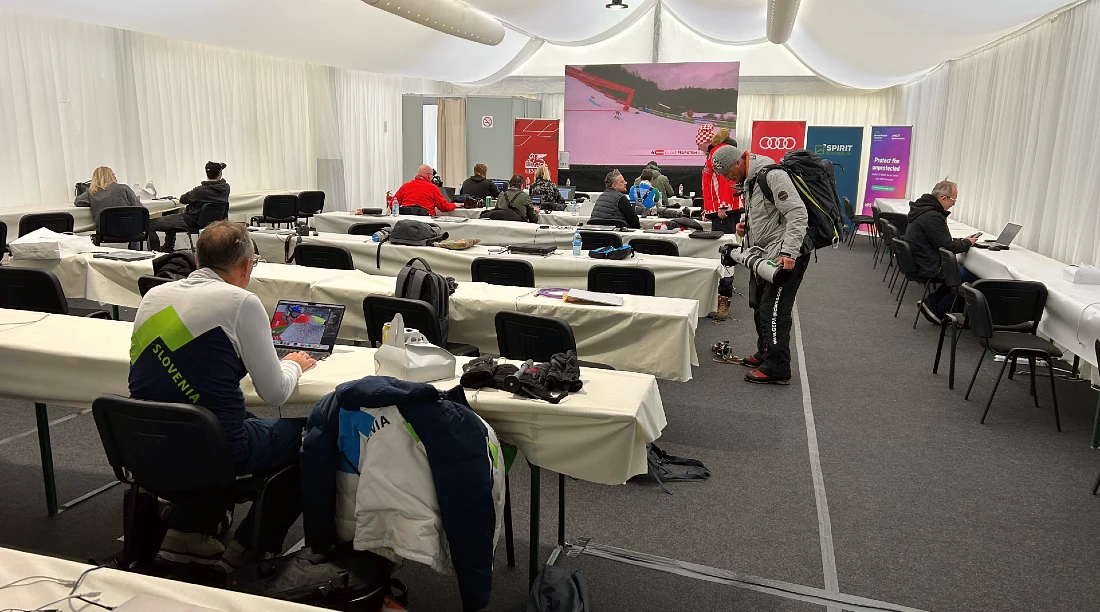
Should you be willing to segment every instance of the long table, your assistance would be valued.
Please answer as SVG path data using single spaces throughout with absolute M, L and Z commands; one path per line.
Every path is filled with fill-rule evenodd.
M 1095 343 L 1100 336 L 1100 285 L 1072 283 L 1063 279 L 1062 272 L 1066 264 L 1014 244 L 1010 249 L 1001 251 L 973 248 L 959 256 L 960 263 L 980 278 L 991 278 L 1038 281 L 1046 286 L 1048 294 L 1043 317 L 1038 330 L 1075 357 L 1094 366 L 1098 365 Z M 905 200 L 880 198 L 875 201 L 882 211 L 908 213 L 910 203 Z M 949 220 L 948 227 L 953 237 L 962 238 L 973 234 L 979 230 L 965 223 Z M 1098 402 L 1093 429 L 1092 447 L 1100 449 L 1100 402 Z M 983 239 L 997 235 L 981 230 L 985 233 Z
M 601 484 L 619 484 L 648 470 L 646 445 L 659 437 L 667 422 L 656 380 L 650 375 L 588 368 L 582 370 L 583 389 L 562 399 L 558 404 L 526 399 L 495 389 L 465 390 L 470 406 L 493 427 L 500 438 L 517 446 L 530 463 L 532 471 L 530 578 L 538 567 L 541 468 Z M 51 515 L 59 511 L 46 403 L 85 407 L 104 392 L 128 395 L 129 349 L 133 323 L 0 309 L 0 363 L 5 364 L 4 376 L 0 378 L 0 397 L 34 401 L 48 510 Z M 288 404 L 313 404 L 340 384 L 374 374 L 374 349 L 339 345 L 333 355 L 303 374 Z M 240 382 L 248 406 L 263 405 L 248 375 Z M 559 478 L 559 545 L 564 544 L 564 477 Z M 458 378 L 431 383 L 442 390 L 458 386 Z M 458 358 L 457 374 L 470 358 Z M 64 373 L 64 384 L 59 384 L 59 373 Z
M 130 572 L 101 568 L 88 573 L 80 584 L 77 595 L 100 591 L 100 596 L 91 598 L 105 606 L 117 607 L 131 598 L 139 595 L 152 596 L 177 603 L 228 612 L 253 612 L 259 610 L 274 612 L 321 612 L 320 608 L 246 594 L 240 592 L 186 583 Z M 72 581 L 95 567 L 87 564 L 0 547 L 0 586 L 33 576 L 45 576 Z M 0 591 L 0 600 L 6 608 L 25 610 L 36 609 L 69 595 L 70 587 L 46 580 L 31 579 Z M 51 609 L 91 611 L 103 609 L 78 601 L 70 603 L 64 602 L 52 605 Z
M 499 247 L 476 246 L 466 250 L 456 251 L 433 247 L 417 247 L 382 243 L 380 267 L 376 266 L 376 256 L 379 246 L 370 237 L 341 234 L 322 233 L 318 236 L 303 237 L 303 243 L 342 246 L 351 252 L 357 268 L 368 273 L 395 277 L 412 258 L 420 257 L 429 263 L 433 271 L 460 281 L 471 281 L 471 265 L 474 259 L 482 257 L 527 260 L 534 266 L 536 286 L 586 289 L 588 272 L 592 266 L 601 265 L 647 268 L 654 272 L 657 296 L 698 300 L 701 310 L 709 312 L 717 307 L 717 285 L 722 273 L 719 261 L 708 259 L 643 255 L 620 261 L 612 261 L 589 258 L 586 251 L 577 259 L 570 253 L 558 252 L 546 257 L 517 254 L 502 254 Z M 283 232 L 264 230 L 251 233 L 264 260 L 284 262 L 284 242 L 288 236 Z
M 551 223 L 549 227 L 533 223 L 460 218 L 458 222 L 452 217 L 444 215 L 432 219 L 453 239 L 479 238 L 482 244 L 489 246 L 505 246 L 518 243 L 555 245 L 562 249 L 570 249 L 576 224 Z M 690 238 L 688 231 L 671 234 L 657 234 L 636 230 L 631 232 L 614 232 L 627 244 L 636 239 L 659 239 L 675 243 L 681 256 L 688 257 L 719 259 L 718 249 L 724 244 L 739 243 L 737 236 L 732 234 L 714 240 Z M 331 212 L 313 216 L 313 221 L 318 232 L 346 234 L 353 225 L 366 222 L 385 223 L 392 226 L 397 220 L 407 217 L 379 216 L 364 216 L 346 212 Z M 594 230 L 582 226 L 582 230 Z M 549 213 L 555 216 L 562 213 Z
M 4 222 L 8 228 L 9 241 L 17 237 L 18 222 L 24 215 L 49 212 L 68 213 L 74 216 L 74 232 L 89 232 L 95 229 L 90 207 L 78 207 L 70 203 L 60 203 L 62 204 L 9 207 L 0 207 L 0 222 Z M 262 214 L 263 199 L 268 195 L 297 194 L 302 190 L 259 190 L 250 192 L 231 193 L 229 218 L 234 221 L 247 222 L 251 216 Z M 182 207 L 178 200 L 158 200 L 142 200 L 142 204 L 150 210 L 151 217 L 158 217 L 166 211 Z
M 18 237 L 18 229 L 19 223 L 23 216 L 30 214 L 47 213 L 69 213 L 74 217 L 74 232 L 87 232 L 94 231 L 95 227 L 90 207 L 79 207 L 69 203 L 50 206 L 34 206 L 0 207 L 0 221 L 7 225 L 8 238 L 9 242 Z M 141 200 L 142 205 L 149 209 L 151 218 L 159 217 L 166 211 L 180 208 L 180 204 L 174 200 Z
M 494 321 L 496 312 L 508 310 L 558 317 L 568 321 L 576 336 L 580 358 L 609 365 L 617 369 L 650 374 L 662 379 L 685 381 L 692 379 L 691 366 L 699 364 L 694 341 L 699 316 L 698 303 L 692 300 L 624 295 L 623 307 L 575 304 L 536 295 L 536 290 L 462 281 L 451 298 L 449 340 L 474 345 L 486 353 L 498 353 Z M 270 315 L 281 299 L 343 304 L 347 307 L 339 338 L 362 342 L 369 341 L 361 303 L 368 294 L 394 295 L 395 277 L 366 274 L 359 270 L 330 270 L 265 262 L 254 270 L 249 290 L 258 295 Z M 91 254 L 79 254 L 59 260 L 11 260 L 11 265 L 51 270 L 58 277 L 67 296 L 119 306 L 136 307 L 140 304 L 138 277 L 152 273 L 152 260 L 127 262 L 96 258 Z
M 587 224 L 591 218 L 590 214 L 581 212 L 573 213 L 571 207 L 564 211 L 542 211 L 539 215 L 539 224 L 555 226 L 575 226 Z M 457 208 L 453 211 L 447 212 L 441 216 L 457 217 L 469 219 L 478 219 L 485 208 Z M 669 220 L 662 218 L 650 216 L 640 218 L 640 228 L 645 229 L 652 229 L 659 223 L 663 223 Z M 711 222 L 700 219 L 696 219 L 706 231 L 711 229 Z M 374 217 L 360 217 L 361 222 L 369 222 L 379 220 Z M 693 209 L 689 208 L 684 210 L 683 216 L 688 217 Z M 322 230 L 326 231 L 343 231 L 341 230 Z

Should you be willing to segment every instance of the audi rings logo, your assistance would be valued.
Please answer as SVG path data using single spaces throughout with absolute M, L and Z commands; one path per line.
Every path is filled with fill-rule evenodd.
M 758 145 L 761 150 L 791 150 L 797 147 L 796 139 L 792 137 L 763 137 L 759 140 Z

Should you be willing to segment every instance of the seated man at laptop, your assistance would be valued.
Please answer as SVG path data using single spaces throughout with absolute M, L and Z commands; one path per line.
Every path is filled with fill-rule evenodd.
M 455 210 L 455 204 L 449 202 L 437 186 L 432 183 L 433 169 L 427 165 L 421 165 L 418 169 L 417 175 L 410 181 L 401 186 L 394 197 L 398 200 L 401 207 L 417 206 L 426 210 L 430 216 L 436 216 L 438 211 L 447 212 Z
M 972 237 L 952 239 L 946 219 L 958 196 L 957 184 L 946 180 L 936 184 L 930 194 L 925 194 L 910 204 L 905 239 L 909 244 L 920 276 L 926 278 L 942 278 L 939 249 L 945 248 L 957 254 L 967 252 L 978 239 Z M 930 321 L 939 325 L 951 306 L 955 297 L 947 286 L 942 286 L 919 302 L 920 311 Z M 960 265 L 960 271 L 963 283 L 977 280 L 976 276 Z
M 276 356 L 267 314 L 257 296 L 246 290 L 256 260 L 252 242 L 243 224 L 221 221 L 210 224 L 197 240 L 197 270 L 183 280 L 154 287 L 142 300 L 135 319 L 130 352 L 129 390 L 132 397 L 152 401 L 194 404 L 210 410 L 222 425 L 236 473 L 242 475 L 297 463 L 305 419 L 260 419 L 247 417 L 240 381 L 248 373 L 261 399 L 275 406 L 285 403 L 297 386 L 298 378 L 316 362 L 303 352 L 294 352 L 280 361 Z M 227 573 L 258 556 L 250 549 L 254 519 L 251 509 L 227 547 L 214 538 L 227 513 L 223 500 L 196 500 L 173 503 L 168 520 L 169 527 L 158 556 L 171 562 L 210 564 Z M 260 537 L 261 553 L 280 553 L 287 531 L 301 512 L 300 485 L 296 470 L 273 482 L 266 493 Z

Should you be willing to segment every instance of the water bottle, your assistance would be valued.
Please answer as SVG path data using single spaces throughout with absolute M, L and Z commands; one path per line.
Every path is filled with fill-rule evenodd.
M 382 231 L 378 231 L 373 234 L 372 237 L 373 242 L 377 243 L 380 242 L 383 234 Z
M 575 230 L 572 243 L 573 257 L 580 257 L 582 250 L 582 240 L 580 235 L 579 230 Z
M 683 184 L 679 184 L 678 192 L 678 196 L 682 198 L 684 195 L 684 189 Z
M 572 213 L 575 215 L 579 214 L 578 213 L 579 207 L 578 203 L 576 199 L 574 199 L 572 203 Z
M 399 216 L 400 214 L 399 210 L 401 205 L 396 197 L 392 200 L 391 208 L 393 208 L 391 212 L 392 216 Z

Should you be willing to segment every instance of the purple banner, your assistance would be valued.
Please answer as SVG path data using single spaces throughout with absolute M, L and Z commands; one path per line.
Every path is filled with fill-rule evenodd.
M 871 128 L 871 137 L 868 172 L 864 199 L 863 214 L 871 215 L 870 207 L 876 198 L 892 198 L 903 199 L 907 197 L 906 193 L 910 160 L 912 126 L 877 126 Z

